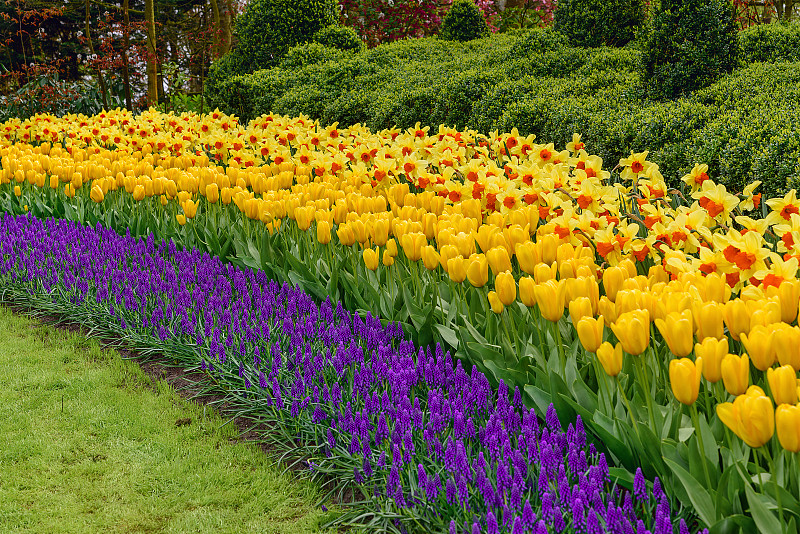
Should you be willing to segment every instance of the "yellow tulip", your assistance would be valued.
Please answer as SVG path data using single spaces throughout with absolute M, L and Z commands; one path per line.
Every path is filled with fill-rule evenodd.
M 797 390 L 797 375 L 793 368 L 789 364 L 776 369 L 770 368 L 767 371 L 767 378 L 772 395 L 776 405 L 787 404 L 795 405 L 798 401 Z
M 452 281 L 458 283 L 462 283 L 466 278 L 466 260 L 461 256 L 457 256 L 449 259 L 447 263 L 447 272 Z
M 389 238 L 389 222 L 383 219 L 378 219 L 368 225 L 368 229 L 374 243 L 379 246 L 385 246 Z
M 588 316 L 593 317 L 594 315 L 592 311 L 591 303 L 588 297 L 579 297 L 569 302 L 568 308 L 573 325 L 577 325 L 581 318 Z
M 666 315 L 666 320 L 656 319 L 655 324 L 665 340 L 672 354 L 679 358 L 684 358 L 692 352 L 693 344 L 693 325 L 691 312 L 688 309 L 680 313 L 673 312 Z
M 599 290 L 599 285 L 593 276 L 580 276 L 565 280 L 566 290 L 566 297 L 569 302 L 579 297 L 587 297 L 591 303 L 592 315 L 598 314 Z
M 780 303 L 781 313 L 781 321 L 788 324 L 793 322 L 797 318 L 798 312 L 798 305 L 800 302 L 800 280 L 785 280 L 776 288 L 770 285 L 767 290 L 767 296 L 771 297 L 777 295 Z
M 386 241 L 386 250 L 392 257 L 396 257 L 398 255 L 398 251 L 397 244 L 394 238 L 392 238 Z
M 233 188 L 226 187 L 221 190 L 220 194 L 220 198 L 225 206 L 231 203 L 233 195 Z
M 521 277 L 519 280 L 519 289 L 520 299 L 526 307 L 532 307 L 536 304 L 535 295 L 535 281 L 529 277 Z
M 319 243 L 324 244 L 328 244 L 331 240 L 332 237 L 331 232 L 331 226 L 328 220 L 323 220 L 316 223 L 316 229 L 317 239 Z
M 15 185 L 14 188 L 14 192 L 15 196 L 20 197 L 22 193 L 19 185 Z
M 800 328 L 794 326 L 782 325 L 775 333 L 772 338 L 778 362 L 782 365 L 791 365 L 795 371 L 800 371 Z
M 94 202 L 99 203 L 103 202 L 104 198 L 104 193 L 102 189 L 98 183 L 91 188 L 90 197 Z
M 408 259 L 415 262 L 421 259 L 423 247 L 427 245 L 427 239 L 423 233 L 418 232 L 404 234 L 401 243 L 405 254 Z
M 439 255 L 435 247 L 428 245 L 423 248 L 422 255 L 422 260 L 427 270 L 434 271 L 439 265 Z
M 619 343 L 614 346 L 608 342 L 603 342 L 598 348 L 596 354 L 606 374 L 612 377 L 616 377 L 621 372 L 622 366 L 623 354 L 622 345 Z
M 692 405 L 698 398 L 700 380 L 702 375 L 703 359 L 699 356 L 695 362 L 688 358 L 674 359 L 670 361 L 669 372 L 670 382 L 673 393 L 676 399 L 683 404 L 688 405 Z
M 739 299 L 727 301 L 724 308 L 724 319 L 730 333 L 734 340 L 739 340 L 741 334 L 748 332 L 750 327 L 750 317 L 745 302 Z
M 560 243 L 560 239 L 554 234 L 550 233 L 540 237 L 536 244 L 539 246 L 540 256 L 544 263 L 551 264 L 557 259 L 557 249 Z
M 603 274 L 602 280 L 606 295 L 610 301 L 616 301 L 617 292 L 621 289 L 622 285 L 628 274 L 626 270 L 618 266 L 614 266 L 606 269 Z
M 190 199 L 185 201 L 182 206 L 185 214 L 188 219 L 194 218 L 197 212 L 198 206 L 199 205 Z
M 504 247 L 492 247 L 486 254 L 489 265 L 492 271 L 495 276 L 502 272 L 511 271 L 512 267 L 509 255 L 507 249 Z
M 394 256 L 392 256 L 389 252 L 389 250 L 384 250 L 383 252 L 382 259 L 384 266 L 388 267 L 393 265 L 394 263 Z
M 603 342 L 604 324 L 604 320 L 602 316 L 596 319 L 590 316 L 585 316 L 578 320 L 576 328 L 579 339 L 582 345 L 587 352 L 596 353 Z
M 717 273 L 709 273 L 703 280 L 702 287 L 703 285 L 703 299 L 708 302 L 709 301 L 724 304 L 728 301 L 731 295 L 731 290 L 727 283 L 725 278 Z
M 176 217 L 177 222 L 182 226 L 186 224 L 186 216 L 183 214 L 177 214 Z
M 133 190 L 132 195 L 133 199 L 138 202 L 144 199 L 145 195 L 145 189 L 143 185 L 136 185 Z
M 498 274 L 495 278 L 495 289 L 500 300 L 504 306 L 508 306 L 516 300 L 516 284 L 514 279 L 510 272 L 504 272 Z
M 755 389 L 753 393 L 749 392 L 736 398 L 733 403 L 724 403 L 717 406 L 717 413 L 721 421 L 749 446 L 753 448 L 761 447 L 772 438 L 775 428 L 775 413 L 772 402 L 767 396 L 759 395 Z
M 490 291 L 488 294 L 488 298 L 492 311 L 496 314 L 501 314 L 504 309 L 504 305 L 495 291 Z
M 474 254 L 468 259 L 467 270 L 467 278 L 474 287 L 482 287 L 488 282 L 488 262 L 485 254 Z
M 614 302 L 610 301 L 605 295 L 599 298 L 598 305 L 598 311 L 604 318 L 606 323 L 610 324 L 616 321 L 618 315 L 616 311 L 616 307 Z
M 758 325 L 747 334 L 741 333 L 741 340 L 750 356 L 755 367 L 761 371 L 765 371 L 775 363 L 775 350 L 773 344 L 773 332 L 769 327 Z
M 206 186 L 205 194 L 206 198 L 209 202 L 213 204 L 217 203 L 220 197 L 220 191 L 218 186 L 215 182 Z
M 732 395 L 742 395 L 746 390 L 749 383 L 749 359 L 747 354 L 743 354 L 741 357 L 733 354 L 728 354 L 723 359 L 721 365 L 721 375 L 726 391 Z
M 345 223 L 338 225 L 336 232 L 341 244 L 345 246 L 352 246 L 355 242 L 355 235 L 352 229 L 349 224 Z
M 563 281 L 549 280 L 542 284 L 537 284 L 534 288 L 535 299 L 542 315 L 547 321 L 556 322 L 563 316 L 564 309 L 565 285 Z
M 557 265 L 555 262 L 550 265 L 543 263 L 539 264 L 535 267 L 533 275 L 535 280 L 537 284 L 541 284 L 549 280 L 555 280 L 557 272 Z
M 777 407 L 775 414 L 775 420 L 778 438 L 781 445 L 785 450 L 794 453 L 800 452 L 800 405 L 795 405 L 783 404 Z
M 615 335 L 622 345 L 623 349 L 629 354 L 633 356 L 637 356 L 645 351 L 649 344 L 650 338 L 650 333 L 649 314 L 643 310 L 636 310 L 622 314 L 618 317 L 615 323 L 610 325 Z
M 528 274 L 533 275 L 536 265 L 540 263 L 540 257 L 539 250 L 535 243 L 531 241 L 525 241 L 516 245 L 515 252 L 521 270 Z
M 707 337 L 702 342 L 695 345 L 695 353 L 697 357 L 702 357 L 704 362 L 703 370 L 703 375 L 709 382 L 716 383 L 722 378 L 721 364 L 727 354 L 729 349 L 728 338 L 725 337 L 720 340 L 713 337 Z
M 365 248 L 362 253 L 364 262 L 367 268 L 373 271 L 377 270 L 379 263 L 379 250 L 377 246 L 375 249 L 369 248 Z
M 722 306 L 715 302 L 697 303 L 693 309 L 693 314 L 697 336 L 697 340 L 701 342 L 705 339 L 711 337 L 720 339 L 724 336 L 723 311 Z

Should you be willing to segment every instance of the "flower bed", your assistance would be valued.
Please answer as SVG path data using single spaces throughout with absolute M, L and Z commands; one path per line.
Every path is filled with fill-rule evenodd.
M 588 445 L 580 419 L 564 431 L 552 407 L 542 428 L 534 411 L 522 407 L 519 389 L 492 391 L 487 378 L 474 368 L 469 373 L 440 350 L 417 350 L 394 325 L 383 326 L 373 317 L 349 313 L 327 301 L 320 305 L 302 291 L 268 280 L 263 272 L 234 268 L 197 251 L 177 251 L 174 245 L 120 236 L 109 230 L 59 221 L 4 215 L 0 224 L 0 277 L 5 298 L 69 318 L 145 351 L 164 351 L 186 366 L 203 369 L 236 400 L 244 413 L 272 424 L 275 443 L 307 460 L 312 476 L 320 475 L 335 490 L 356 487 L 364 500 L 349 517 L 361 524 L 391 531 L 510 532 L 640 532 L 644 526 L 660 533 L 673 532 L 669 503 L 658 483 L 650 490 L 638 474 L 633 494 L 613 486 L 605 456 Z

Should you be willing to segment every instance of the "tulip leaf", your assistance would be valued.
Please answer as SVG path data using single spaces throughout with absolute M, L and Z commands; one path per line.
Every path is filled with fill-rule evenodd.
M 524 390 L 531 398 L 535 404 L 538 413 L 543 417 L 552 401 L 550 394 L 546 391 L 536 386 L 530 385 L 525 385 Z
M 576 412 L 570 404 L 568 400 L 571 396 L 566 384 L 561 377 L 555 371 L 550 371 L 550 391 L 554 406 L 563 427 L 566 422 L 575 420 L 577 416 Z
M 709 529 L 709 534 L 738 534 L 741 532 L 747 533 L 754 532 L 756 528 L 754 521 L 750 518 L 740 514 L 728 516 L 718 522 Z
M 716 511 L 710 494 L 692 475 L 677 463 L 668 458 L 662 459 L 680 481 L 684 487 L 694 508 L 702 522 L 708 527 L 716 523 Z M 766 532 L 777 532 L 775 531 L 767 530 Z
M 439 324 L 435 324 L 434 327 L 441 337 L 444 342 L 450 347 L 454 349 L 458 349 L 458 338 L 454 330 L 445 325 Z
M 768 533 L 776 533 L 781 531 L 780 523 L 776 515 L 772 513 L 764 502 L 765 497 L 757 495 L 752 488 L 748 485 L 745 489 L 751 515 L 759 532 Z

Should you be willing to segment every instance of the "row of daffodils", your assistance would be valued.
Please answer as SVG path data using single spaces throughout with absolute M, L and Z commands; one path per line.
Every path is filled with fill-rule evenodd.
M 590 435 L 613 459 L 618 483 L 632 487 L 634 470 L 662 480 L 673 503 L 688 503 L 698 525 L 733 531 L 793 532 L 800 517 L 800 408 L 797 404 L 800 349 L 798 259 L 800 255 L 800 202 L 793 193 L 762 202 L 755 182 L 736 195 L 709 179 L 706 166 L 698 165 L 683 177 L 680 189 L 670 188 L 646 153 L 633 154 L 608 171 L 599 157 L 590 155 L 577 134 L 563 151 L 515 132 L 485 136 L 441 127 L 373 132 L 361 127 L 324 126 L 302 117 L 262 116 L 246 126 L 219 112 L 205 116 L 115 111 L 95 116 L 39 117 L 0 125 L 0 205 L 7 212 L 104 224 L 122 233 L 172 240 L 181 248 L 202 250 L 298 286 L 321 301 L 330 297 L 351 310 L 367 311 L 388 322 L 401 324 L 407 336 L 423 347 L 437 341 L 489 377 L 519 387 L 522 401 L 543 417 L 551 403 L 564 421 L 580 417 Z

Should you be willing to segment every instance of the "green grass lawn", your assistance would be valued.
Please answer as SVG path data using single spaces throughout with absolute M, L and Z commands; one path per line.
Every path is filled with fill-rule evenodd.
M 287 533 L 315 532 L 330 517 L 312 506 L 318 493 L 313 485 L 282 474 L 280 469 L 255 445 L 235 442 L 236 431 L 209 410 L 184 400 L 162 381 L 154 385 L 135 362 L 127 361 L 82 335 L 54 329 L 0 308 L 0 533 L 176 532 Z M 191 419 L 189 424 L 176 427 L 176 421 Z

